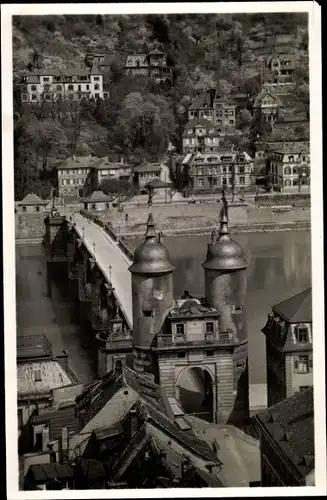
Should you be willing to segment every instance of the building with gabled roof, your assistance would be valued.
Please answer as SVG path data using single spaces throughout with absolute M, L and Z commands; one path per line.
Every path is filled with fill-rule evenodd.
M 269 179 L 271 184 L 281 190 L 285 189 L 301 191 L 302 188 L 308 190 L 310 189 L 311 179 L 310 150 L 310 145 L 308 141 L 288 141 L 287 143 L 283 143 L 278 149 L 277 147 L 270 153 L 270 172 Z
M 167 54 L 156 49 L 155 49 L 146 54 L 131 54 L 127 56 L 125 67 L 125 74 L 132 76 L 145 76 L 151 78 L 155 81 L 160 82 L 172 82 L 172 67 L 167 64 Z
M 96 190 L 91 193 L 85 200 L 84 198 L 84 206 L 85 210 L 97 210 L 95 211 L 109 210 L 110 206 L 111 198 L 100 190 Z
M 302 392 L 298 392 L 287 398 L 277 403 L 255 417 L 260 433 L 261 463 L 261 486 L 297 486 L 314 485 L 315 454 L 314 439 L 314 411 L 313 386 Z
M 38 196 L 33 193 L 30 193 L 25 196 L 23 200 L 19 201 L 16 204 L 16 208 L 17 206 L 19 212 L 25 213 L 44 212 L 46 207 L 47 202 L 43 200 Z
M 191 120 L 195 118 L 202 118 L 207 120 L 215 126 L 220 135 L 224 135 L 228 133 L 233 133 L 236 126 L 236 105 L 233 98 L 231 97 L 227 99 L 221 96 L 219 85 L 218 83 L 216 88 L 203 91 L 199 94 L 196 97 L 189 107 L 188 110 L 188 119 Z
M 262 331 L 266 338 L 267 391 L 268 395 L 268 406 L 275 404 L 299 391 L 305 390 L 313 384 L 313 356 L 312 297 L 312 291 L 311 287 L 271 307 L 272 311 L 268 316 L 268 320 Z
M 278 118 L 280 110 L 283 107 L 283 103 L 280 97 L 274 94 L 269 91 L 264 89 L 254 98 L 253 108 L 255 112 L 260 110 L 262 117 L 266 122 L 271 123 L 275 122 Z
M 296 58 L 295 54 L 277 54 L 275 53 L 267 58 L 266 64 L 269 69 L 271 73 L 271 77 L 272 81 L 276 83 L 285 82 L 291 82 L 296 68 Z
M 210 121 L 204 118 L 195 117 L 191 119 L 185 126 L 182 141 L 183 154 L 201 152 L 213 152 L 217 150 L 219 146 L 221 133 L 218 130 Z
M 79 379 L 69 367 L 67 350 L 56 356 L 53 355 L 52 346 L 44 334 L 39 335 L 21 336 L 17 337 L 17 387 L 18 409 L 18 419 L 19 433 L 21 434 L 34 411 L 45 407 L 49 405 L 53 397 L 53 392 L 60 389 L 70 388 L 80 383 Z M 29 441 L 25 446 L 29 447 Z M 22 449 L 26 444 L 22 443 Z
M 22 73 L 20 86 L 21 92 L 21 100 L 25 103 L 39 103 L 45 101 L 51 102 L 63 100 L 74 101 L 79 101 L 83 99 L 103 99 L 108 97 L 108 93 L 103 91 L 103 76 L 101 71 L 94 64 L 91 68 L 51 68 Z

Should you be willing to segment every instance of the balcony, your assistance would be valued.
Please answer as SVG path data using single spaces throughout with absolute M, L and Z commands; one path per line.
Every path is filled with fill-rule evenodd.
M 187 339 L 185 335 L 176 335 L 174 343 L 172 335 L 158 335 L 157 342 L 157 349 L 165 348 L 178 347 L 184 346 L 185 347 L 200 346 L 204 346 L 210 344 L 219 346 L 230 345 L 235 345 L 235 346 L 239 343 L 237 339 L 232 332 L 220 332 L 217 339 L 214 333 L 205 333 L 203 340 L 198 340 L 192 341 Z
M 99 343 L 99 347 L 102 349 L 111 350 L 115 350 L 119 349 L 126 350 L 132 350 L 132 338 L 130 330 L 126 332 L 122 331 L 114 335 L 110 333 L 101 332 L 96 335 L 96 337 Z

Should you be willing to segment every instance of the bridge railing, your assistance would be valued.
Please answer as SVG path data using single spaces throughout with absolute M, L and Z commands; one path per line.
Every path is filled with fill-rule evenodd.
M 81 210 L 80 212 L 82 216 L 86 218 L 105 230 L 107 233 L 113 240 L 118 242 L 118 246 L 127 257 L 132 260 L 133 258 L 133 253 L 122 240 L 122 238 L 117 237 L 117 236 L 112 229 L 109 224 L 103 222 L 100 218 L 93 214 L 84 210 Z

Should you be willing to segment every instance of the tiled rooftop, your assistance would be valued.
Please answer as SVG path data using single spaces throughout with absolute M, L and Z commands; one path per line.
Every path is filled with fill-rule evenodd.
M 93 191 L 91 195 L 84 200 L 84 202 L 89 203 L 105 202 L 109 202 L 111 200 L 106 194 L 101 191 Z
M 67 169 L 86 168 L 93 167 L 99 162 L 99 158 L 98 157 L 90 156 L 83 156 L 81 157 L 70 157 L 65 160 L 59 165 L 58 165 L 57 169 Z
M 315 453 L 314 446 L 314 413 L 313 386 L 305 391 L 297 393 L 273 406 L 264 412 L 257 415 L 257 419 L 260 423 L 269 433 L 273 440 L 277 443 L 303 476 L 306 476 L 314 467 L 314 457 Z
M 70 378 L 61 366 L 57 360 L 47 360 L 45 361 L 27 363 L 22 363 L 17 365 L 17 389 L 19 396 L 35 395 L 49 392 L 53 389 L 71 384 L 72 382 Z M 35 373 L 36 371 L 40 372 L 41 377 L 41 381 L 35 381 Z
M 279 315 L 287 321 L 291 323 L 312 323 L 312 288 L 310 287 L 294 296 L 275 305 L 271 308 Z
M 32 425 L 35 425 L 47 422 L 49 423 L 49 436 L 50 440 L 58 440 L 61 436 L 61 432 L 63 428 L 67 428 L 68 432 L 77 433 L 79 426 L 79 421 L 75 414 L 75 402 L 72 405 L 61 408 L 40 409 L 38 415 L 33 416 L 31 421 Z
M 47 203 L 44 201 L 39 197 L 33 193 L 32 193 L 25 195 L 25 198 L 17 203 L 18 205 L 31 206 L 37 206 L 44 205 Z

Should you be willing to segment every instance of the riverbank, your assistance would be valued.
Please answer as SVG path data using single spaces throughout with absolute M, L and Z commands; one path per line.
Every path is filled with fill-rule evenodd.
M 240 234 L 243 233 L 276 232 L 285 231 L 308 231 L 311 229 L 311 225 L 310 221 L 302 221 L 300 222 L 294 222 L 272 223 L 264 223 L 241 225 L 230 227 L 230 233 Z M 181 236 L 202 235 L 211 234 L 212 230 L 217 228 L 217 226 L 207 226 L 205 227 L 198 227 L 187 229 L 181 229 L 177 228 L 167 229 L 163 232 L 163 235 L 170 236 Z M 145 225 L 143 231 L 132 231 L 128 232 L 120 231 L 119 236 L 125 238 L 140 236 L 144 235 Z

